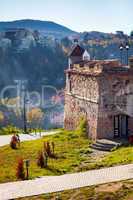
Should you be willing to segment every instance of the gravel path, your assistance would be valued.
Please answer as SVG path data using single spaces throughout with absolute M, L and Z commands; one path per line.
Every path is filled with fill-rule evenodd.
M 85 172 L 79 173 L 69 174 L 58 176 L 48 176 L 32 180 L 15 182 L 0 184 L 0 200 L 6 200 L 13 199 L 21 197 L 37 195 L 48 193 L 56 192 L 71 189 L 75 189 L 81 187 L 89 186 L 94 185 L 106 183 L 118 181 L 130 179 L 133 179 L 133 164 L 128 164 L 130 165 L 125 165 L 107 168 L 96 170 L 92 170 Z
M 41 136 L 40 133 L 36 133 L 36 136 L 34 133 L 28 134 L 19 134 L 21 142 L 22 141 L 27 141 L 39 139 L 41 137 L 47 135 L 52 135 L 57 133 L 60 131 L 49 131 L 45 132 L 41 132 Z M 12 135 L 1 135 L 0 138 L 0 147 L 6 145 L 10 143 Z

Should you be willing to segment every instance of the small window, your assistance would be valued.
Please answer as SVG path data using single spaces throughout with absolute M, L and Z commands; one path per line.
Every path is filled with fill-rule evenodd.
M 72 89 L 72 87 L 70 75 L 69 73 L 68 75 L 68 89 L 70 93 Z
M 69 92 L 73 91 L 72 90 L 72 86 L 71 79 L 69 79 Z

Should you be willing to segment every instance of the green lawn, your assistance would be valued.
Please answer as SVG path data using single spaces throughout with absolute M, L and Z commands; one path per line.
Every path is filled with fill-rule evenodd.
M 78 171 L 83 171 L 93 169 L 97 169 L 103 167 L 110 167 L 112 166 L 126 164 L 133 163 L 133 146 L 129 145 L 130 146 L 126 146 L 120 147 L 117 149 L 111 152 L 105 156 L 104 157 L 101 161 L 101 158 L 100 161 L 93 162 L 89 164 L 85 164 L 80 166 L 79 167 Z
M 68 199 L 75 200 L 132 200 L 133 198 L 133 181 L 125 181 L 123 182 L 119 182 L 106 184 L 97 186 L 81 188 L 72 190 L 67 190 L 63 192 L 54 193 L 30 197 L 21 198 L 18 200 L 56 200 L 54 199 L 63 200 L 70 200 Z
M 105 167 L 121 164 L 133 163 L 133 147 L 131 146 L 126 147 L 122 147 L 112 152 L 105 156 L 102 160 L 98 161 L 94 161 L 91 155 L 90 145 L 91 141 L 84 137 L 79 135 L 79 133 L 75 131 L 65 131 L 61 130 L 58 134 L 47 136 L 42 139 L 32 141 L 22 142 L 20 149 L 12 150 L 9 145 L 0 148 L 0 183 L 5 182 L 12 181 L 16 181 L 16 171 L 17 161 L 21 156 L 24 159 L 30 159 L 30 177 L 31 179 L 36 177 L 48 175 L 60 175 L 66 173 L 79 171 L 83 171 L 96 168 Z M 43 141 L 53 141 L 55 144 L 55 152 L 57 156 L 57 159 L 49 159 L 48 164 L 48 168 L 42 169 L 37 166 L 37 159 L 38 153 L 43 147 Z
M 87 159 L 88 159 L 88 154 L 90 154 L 90 150 L 89 146 L 90 142 L 89 140 L 83 137 L 81 137 L 73 132 L 62 131 L 61 133 L 54 135 L 45 137 L 41 139 L 35 141 L 31 141 L 23 142 L 22 141 L 20 149 L 15 150 L 11 149 L 9 145 L 0 148 L 0 182 L 14 181 L 16 178 L 15 173 L 16 175 L 16 168 L 17 160 L 21 157 L 23 157 L 23 159 L 30 159 L 30 178 L 34 178 L 39 176 L 50 175 L 58 175 L 63 174 L 69 172 L 74 172 L 75 167 L 79 165 L 79 164 Z M 56 159 L 49 159 L 48 164 L 48 168 L 46 169 L 41 169 L 41 168 L 37 166 L 37 161 L 38 151 L 42 149 L 43 147 L 43 142 L 45 141 L 54 141 L 55 145 L 55 152 L 58 158 Z
M 123 147 L 121 147 L 118 149 L 112 152 L 103 159 L 100 164 L 102 166 L 112 166 L 118 164 L 122 164 L 133 163 L 133 146 L 129 145 L 131 146 Z

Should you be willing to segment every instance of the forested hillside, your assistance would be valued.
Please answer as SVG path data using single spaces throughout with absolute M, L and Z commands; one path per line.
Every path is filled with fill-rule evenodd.
M 0 41 L 0 67 L 1 71 L 0 76 L 0 88 L 6 85 L 13 84 L 15 79 L 27 79 L 30 87 L 30 90 L 37 89 L 41 83 L 53 85 L 59 88 L 64 86 L 64 70 L 67 65 L 67 59 L 65 54 L 60 43 L 59 42 L 46 37 L 41 36 L 37 31 L 30 31 L 25 29 L 23 30 L 17 30 L 14 35 L 7 32 L 1 36 Z
M 0 78 L 0 88 L 2 88 L 6 85 L 13 84 L 15 79 L 24 79 L 28 80 L 29 90 L 38 90 L 41 84 L 53 85 L 59 89 L 64 87 L 64 71 L 67 67 L 67 56 L 70 51 L 73 44 L 73 40 L 70 36 L 58 39 L 56 39 L 56 35 L 51 37 L 52 36 L 45 36 L 37 30 L 31 30 L 23 28 L 5 30 L 0 32 L 0 71 L 1 69 Z M 127 41 L 130 43 L 129 55 L 132 55 L 133 49 L 132 45 L 133 41 L 133 37 L 128 36 L 122 33 L 113 34 L 97 32 L 88 32 L 80 33 L 77 37 L 81 46 L 87 49 L 91 56 L 91 59 L 112 59 L 116 58 L 120 59 L 120 53 L 119 46 L 122 42 L 124 45 Z M 123 52 L 123 55 L 126 55 L 126 52 Z M 123 62 L 125 62 L 126 58 L 125 60 L 123 56 Z

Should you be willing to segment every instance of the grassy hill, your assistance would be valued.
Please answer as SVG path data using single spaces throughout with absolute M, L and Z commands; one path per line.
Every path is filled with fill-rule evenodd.
M 107 167 L 122 164 L 133 163 L 133 146 L 122 147 L 106 155 L 101 159 L 95 160 L 93 155 L 92 157 L 91 154 L 92 152 L 90 148 L 91 141 L 89 141 L 86 137 L 82 136 L 76 131 L 65 131 L 61 130 L 57 135 L 47 136 L 42 139 L 31 141 L 26 142 L 22 142 L 20 148 L 14 150 L 8 145 L 0 148 L 0 173 L 1 171 L 0 178 L 0 182 L 16 181 L 16 172 L 17 162 L 20 157 L 24 159 L 30 159 L 30 179 L 40 176 L 51 175 L 59 175 L 63 174 L 89 170 L 91 169 L 95 169 L 103 167 Z M 37 166 L 37 159 L 38 153 L 43 147 L 44 141 L 55 142 L 55 149 L 56 159 L 50 158 L 48 162 L 48 168 L 41 168 Z

